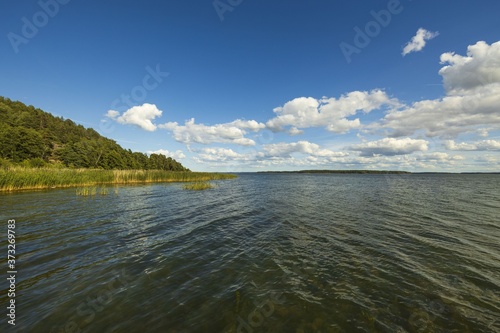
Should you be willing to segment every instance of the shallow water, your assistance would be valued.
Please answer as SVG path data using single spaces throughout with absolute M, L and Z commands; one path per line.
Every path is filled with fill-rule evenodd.
M 16 332 L 500 332 L 500 175 L 404 175 L 240 174 L 238 180 L 218 181 L 215 190 L 187 191 L 179 184 L 123 186 L 105 196 L 87 197 L 75 196 L 75 189 L 69 189 L 0 195 L 0 214 L 6 234 L 7 219 L 16 219 L 17 255 Z M 0 303 L 7 304 L 7 283 L 2 279 Z

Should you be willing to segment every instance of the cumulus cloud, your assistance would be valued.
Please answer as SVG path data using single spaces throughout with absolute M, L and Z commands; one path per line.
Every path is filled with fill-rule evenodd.
M 498 155 L 491 155 L 488 154 L 484 155 L 478 156 L 474 158 L 474 161 L 482 164 L 486 164 L 492 167 L 498 167 L 499 164 L 500 166 L 500 160 Z M 497 169 L 494 171 L 498 171 Z
M 398 155 L 374 155 L 370 156 L 356 155 L 350 155 L 344 152 L 314 153 L 322 148 L 311 148 L 308 144 L 298 143 L 281 143 L 274 145 L 269 145 L 261 151 L 253 150 L 245 152 L 237 152 L 231 149 L 223 148 L 206 148 L 201 150 L 194 160 L 200 163 L 214 167 L 233 167 L 270 168 L 286 168 L 293 167 L 303 169 L 311 168 L 346 169 L 402 170 L 410 171 L 419 169 L 430 170 L 448 170 L 453 171 L 464 160 L 463 156 L 439 152 L 418 152 L 414 154 Z M 317 156 L 326 155 L 330 157 Z M 292 154 L 298 152 L 302 154 Z
M 416 152 L 428 151 L 428 143 L 426 140 L 406 138 L 401 139 L 389 138 L 385 138 L 380 140 L 368 142 L 350 146 L 351 150 L 361 152 L 360 156 L 364 156 L 366 157 L 380 155 L 390 156 L 410 154 Z
M 485 41 L 480 41 L 475 44 L 467 47 L 467 56 L 458 55 L 451 52 L 442 54 L 440 58 L 442 64 L 447 64 L 438 72 L 442 76 L 445 88 L 449 94 L 457 95 L 461 95 L 477 88 L 483 87 L 487 85 L 500 83 L 500 41 L 489 45 Z
M 165 156 L 170 157 L 177 160 L 178 159 L 182 159 L 186 157 L 182 150 L 176 150 L 175 152 L 162 149 L 158 149 L 160 150 L 152 151 L 148 151 L 148 154 L 160 154 Z
M 304 133 L 304 131 L 302 130 L 297 129 L 299 128 L 293 127 L 287 132 L 291 135 L 299 135 Z
M 430 137 L 440 136 L 443 137 L 453 137 L 461 133 L 472 132 L 477 130 L 479 126 L 490 125 L 495 128 L 500 128 L 500 114 L 498 111 L 498 106 L 500 102 L 500 87 L 486 86 L 479 91 L 461 96 L 447 96 L 443 98 L 434 100 L 424 100 L 416 103 L 400 111 L 391 111 L 386 115 L 382 121 L 382 126 L 388 128 L 392 131 L 391 136 L 405 136 L 413 134 L 416 130 L 424 130 L 426 135 Z
M 279 169 L 292 167 L 302 169 L 326 168 L 331 169 L 358 169 L 391 170 L 436 170 L 457 171 L 457 166 L 463 165 L 464 157 L 443 152 L 427 152 L 427 142 L 419 142 L 411 139 L 405 140 L 400 139 L 398 143 L 386 144 L 378 142 L 368 145 L 372 150 L 375 146 L 376 153 L 356 154 L 350 154 L 346 152 L 329 150 L 307 141 L 301 141 L 289 143 L 266 144 L 259 149 L 244 147 L 239 147 L 240 151 L 226 148 L 204 148 L 196 152 L 195 161 L 212 167 L 249 168 Z M 487 161 L 480 160 L 485 165 Z
M 255 132 L 265 128 L 265 125 L 252 120 L 248 121 L 244 120 L 236 120 L 232 122 L 209 126 L 202 124 L 196 124 L 194 118 L 190 119 L 184 125 L 180 125 L 176 122 L 170 122 L 160 125 L 159 128 L 165 129 L 171 132 L 176 140 L 185 144 L 198 143 L 202 144 L 221 143 L 229 143 L 246 146 L 251 146 L 255 145 L 255 141 L 245 137 L 247 131 L 253 131 Z
M 289 134 L 300 134 L 299 128 L 323 127 L 332 132 L 339 133 L 345 133 L 352 129 L 359 128 L 361 124 L 359 119 L 348 120 L 348 117 L 353 116 L 360 111 L 367 113 L 375 109 L 378 109 L 385 105 L 392 105 L 396 102 L 390 99 L 385 92 L 378 90 L 374 90 L 369 92 L 353 91 L 338 98 L 327 98 L 317 99 L 310 97 L 304 97 L 296 98 L 273 110 L 278 116 L 269 120 L 266 124 L 268 128 L 274 131 L 283 131 L 285 127 L 291 126 Z
M 416 160 L 419 161 L 429 162 L 436 163 L 448 163 L 452 164 L 456 161 L 464 160 L 464 157 L 460 155 L 450 155 L 446 153 L 442 152 L 432 152 L 434 153 L 423 154 L 419 156 L 416 157 Z
M 162 112 L 153 104 L 145 103 L 140 106 L 135 106 L 131 108 L 126 111 L 121 115 L 118 111 L 113 110 L 109 110 L 106 114 L 108 118 L 112 119 L 121 124 L 128 124 L 137 126 L 147 131 L 155 131 L 157 127 L 152 121 L 156 118 L 161 116 Z
M 481 41 L 468 47 L 468 56 L 464 57 L 459 55 L 447 53 L 442 56 L 441 60 L 447 63 L 439 72 L 443 77 L 447 95 L 443 98 L 431 100 L 423 100 L 401 108 L 390 110 L 379 124 L 371 127 L 381 127 L 389 130 L 389 135 L 394 137 L 409 136 L 419 130 L 424 130 L 426 135 L 430 137 L 437 137 L 452 138 L 461 133 L 472 132 L 477 132 L 486 126 L 491 130 L 500 129 L 500 42 L 489 45 Z
M 468 143 L 464 142 L 456 144 L 454 140 L 446 140 L 445 145 L 446 149 L 454 151 L 500 151 L 500 140 L 484 140 Z
M 301 153 L 309 155 L 315 157 L 337 157 L 346 156 L 348 153 L 341 152 L 337 152 L 330 150 L 326 149 L 322 149 L 319 145 L 305 141 L 300 141 L 298 142 L 286 143 L 268 144 L 263 146 L 264 156 L 270 157 L 289 156 L 294 153 Z
M 335 168 L 398 169 L 416 170 L 437 168 L 452 171 L 478 165 L 486 171 L 500 163 L 497 157 L 481 160 L 475 151 L 500 152 L 500 140 L 484 140 L 490 135 L 495 139 L 500 129 L 500 41 L 489 45 L 483 41 L 467 47 L 467 55 L 459 55 L 451 52 L 442 54 L 440 58 L 442 67 L 438 73 L 442 76 L 445 93 L 441 98 L 419 101 L 406 105 L 401 104 L 397 99 L 389 97 L 383 90 L 355 91 L 333 98 L 325 97 L 320 98 L 304 97 L 295 98 L 276 108 L 266 123 L 238 119 L 231 122 L 212 125 L 196 123 L 194 119 L 187 120 L 183 125 L 173 121 L 158 126 L 154 121 L 163 114 L 155 105 L 145 104 L 131 108 L 123 113 L 110 109 L 105 116 L 121 124 L 131 124 L 152 132 L 158 128 L 168 130 L 177 141 L 187 144 L 194 161 L 207 164 L 214 168 L 221 166 L 244 166 L 248 169 L 262 167 Z M 302 135 L 305 128 L 321 128 L 334 133 L 343 134 L 353 130 L 365 129 L 368 133 L 382 135 L 380 140 L 355 144 L 347 147 L 342 151 L 327 149 L 309 141 L 270 143 L 271 139 L 265 140 L 266 144 L 256 145 L 256 133 L 265 129 L 285 132 L 291 135 Z M 368 125 L 360 123 L 361 116 L 375 110 L 385 112 L 382 119 Z M 439 142 L 448 152 L 429 151 L 429 142 L 434 136 L 446 140 Z M 234 149 L 207 146 L 203 149 L 191 148 L 192 143 L 208 145 L 216 143 L 240 145 Z M 182 150 L 170 151 L 161 149 L 150 153 L 159 153 L 178 159 L 186 158 Z M 428 39 L 422 38 L 422 42 L 415 38 L 415 49 L 409 52 L 420 50 Z M 456 141 L 457 136 L 466 133 L 475 140 Z M 467 162 L 461 155 L 454 155 L 452 151 L 467 151 Z M 263 131 L 262 135 L 268 134 L 272 135 L 271 131 Z M 424 138 L 417 140 L 409 137 Z
M 297 142 L 287 143 L 282 142 L 274 144 L 263 145 L 260 150 L 252 148 L 248 151 L 249 148 L 241 148 L 243 152 L 237 152 L 231 149 L 225 148 L 203 148 L 194 159 L 199 162 L 212 163 L 216 164 L 222 162 L 233 164 L 237 162 L 249 165 L 253 167 L 277 165 L 289 165 L 302 166 L 323 165 L 348 156 L 347 152 L 338 152 L 322 148 L 318 145 L 307 141 L 301 141 Z
M 250 153 L 244 154 L 238 153 L 231 149 L 225 148 L 204 148 L 198 155 L 196 159 L 199 161 L 210 162 L 217 162 L 240 161 L 249 161 L 255 159 L 255 153 Z
M 411 40 L 407 43 L 403 49 L 402 54 L 404 56 L 412 52 L 417 52 L 422 50 L 426 45 L 427 41 L 432 39 L 438 36 L 440 34 L 437 32 L 432 32 L 422 28 L 419 28 L 415 36 L 413 36 Z

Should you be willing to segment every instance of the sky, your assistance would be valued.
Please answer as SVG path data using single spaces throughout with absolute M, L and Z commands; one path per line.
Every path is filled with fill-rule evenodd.
M 391 0 L 387 1 L 317 0 L 167 0 L 121 1 L 41 0 L 39 1 L 0 1 L 0 95 L 19 101 L 96 130 L 127 149 L 147 153 L 161 153 L 174 158 L 192 170 L 230 172 L 319 169 L 360 169 L 457 172 L 500 171 L 500 2 L 496 0 Z

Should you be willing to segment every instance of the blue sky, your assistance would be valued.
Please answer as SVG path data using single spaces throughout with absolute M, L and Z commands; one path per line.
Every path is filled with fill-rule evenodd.
M 499 1 L 426 1 L 422 0 L 358 1 L 251 1 L 247 0 L 131 1 L 42 0 L 0 3 L 0 30 L 4 33 L 0 45 L 0 94 L 96 129 L 102 134 L 135 151 L 166 153 L 193 170 L 244 171 L 315 169 L 397 169 L 415 171 L 496 171 L 500 169 L 500 5 Z

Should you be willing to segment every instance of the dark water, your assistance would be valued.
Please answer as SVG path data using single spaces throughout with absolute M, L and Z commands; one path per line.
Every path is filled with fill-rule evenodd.
M 162 184 L 119 187 L 116 195 L 111 187 L 108 196 L 77 197 L 74 189 L 0 195 L 0 216 L 6 233 L 7 219 L 17 220 L 18 287 L 16 328 L 2 322 L 2 331 L 29 332 L 382 332 L 500 332 L 500 175 L 348 175 L 242 174 L 238 179 L 218 182 L 215 189 L 200 192 L 183 190 L 180 184 Z M 0 299 L 6 321 L 7 283 L 2 279 Z M 6 262 L 2 253 L 2 271 L 6 271 Z M 1 249 L 7 252 L 3 236 Z

